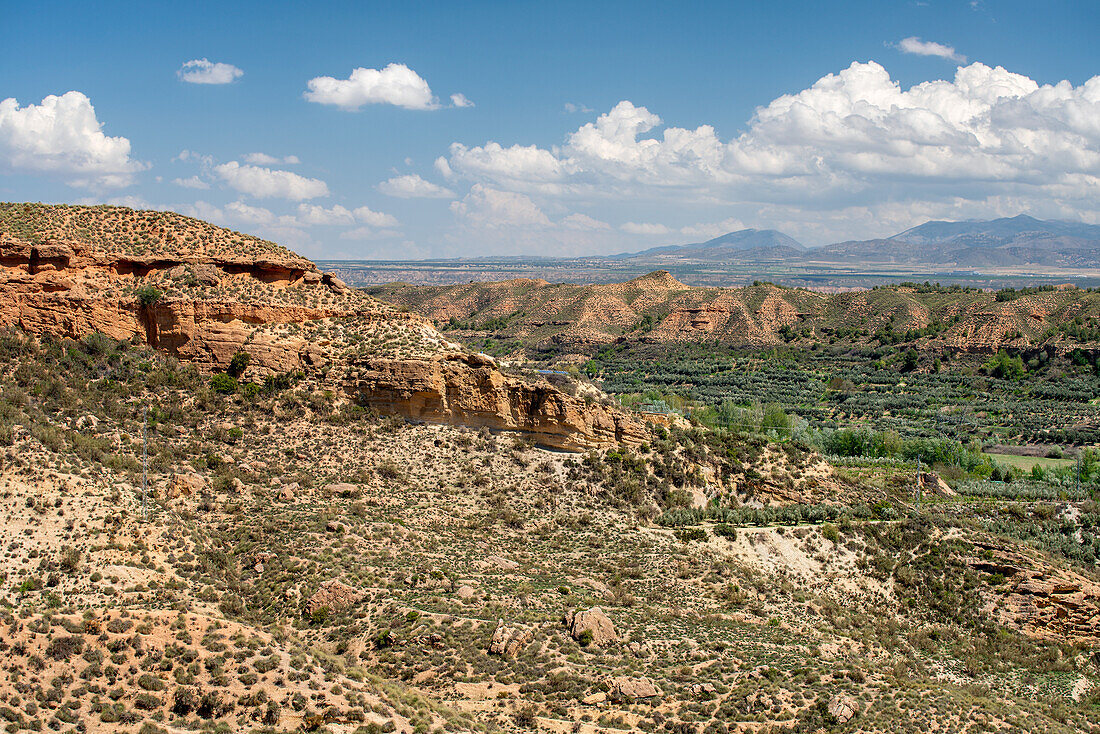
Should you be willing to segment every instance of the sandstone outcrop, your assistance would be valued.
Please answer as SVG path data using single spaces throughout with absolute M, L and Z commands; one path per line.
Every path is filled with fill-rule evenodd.
M 841 724 L 846 723 L 855 717 L 859 710 L 859 705 L 852 697 L 845 694 L 837 694 L 832 696 L 827 705 L 827 712 L 836 722 Z
M 611 679 L 608 684 L 611 695 L 615 700 L 645 699 L 654 697 L 658 695 L 658 690 L 649 678 L 634 678 L 619 676 Z
M 310 596 L 306 604 L 306 613 L 310 615 L 320 613 L 324 610 L 331 612 L 339 612 L 345 610 L 360 599 L 360 594 L 353 588 L 337 580 L 330 580 L 323 583 L 317 592 Z
M 368 359 L 359 364 L 352 388 L 361 402 L 382 412 L 399 414 L 415 421 L 457 424 L 480 428 L 526 432 L 543 445 L 568 450 L 614 443 L 637 445 L 646 440 L 646 429 L 641 421 L 620 410 L 586 402 L 562 392 L 547 383 L 530 382 L 502 373 L 491 359 L 478 355 L 454 353 L 429 360 L 402 360 Z
M 1069 569 L 1057 568 L 1041 558 L 1019 551 L 988 545 L 983 550 L 992 552 L 992 558 L 986 557 L 971 560 L 969 565 L 980 572 L 1001 575 L 1005 582 L 993 586 L 988 610 L 1000 623 L 1036 638 L 1092 644 L 1100 640 L 1100 583 Z
M 645 424 L 623 411 L 572 397 L 544 381 L 505 375 L 489 357 L 466 354 L 442 337 L 425 318 L 382 303 L 318 270 L 312 262 L 272 243 L 171 213 L 135 211 L 121 207 L 83 207 L 0 204 L 0 326 L 17 327 L 29 333 L 77 340 L 98 332 L 117 340 L 143 342 L 209 372 L 226 370 L 239 351 L 249 355 L 245 379 L 257 380 L 272 373 L 313 373 L 378 411 L 414 420 L 529 433 L 536 442 L 553 448 L 579 450 L 615 443 L 639 444 L 645 440 Z
M 513 657 L 525 646 L 533 639 L 533 629 L 505 625 L 503 620 L 499 620 L 488 647 L 489 653 L 509 657 Z
M 168 498 L 181 497 L 187 497 L 206 488 L 206 482 L 204 478 L 197 474 L 192 473 L 190 474 L 178 474 L 173 477 L 168 489 Z
M 601 646 L 619 640 L 614 625 L 600 607 L 593 607 L 587 610 L 572 612 L 567 616 L 566 621 L 571 636 L 579 641 Z

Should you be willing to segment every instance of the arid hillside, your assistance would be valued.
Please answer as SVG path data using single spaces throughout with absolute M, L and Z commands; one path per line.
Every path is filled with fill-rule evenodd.
M 479 732 L 742 734 L 923 731 L 1100 733 L 1100 576 L 1096 573 L 1099 482 L 1086 470 L 1082 487 L 1006 482 L 982 494 L 962 480 L 993 465 L 962 445 L 924 443 L 926 449 L 959 449 L 932 466 L 825 453 L 780 410 L 764 409 L 756 425 L 702 423 L 698 416 L 624 409 L 576 371 L 512 368 L 443 336 L 430 319 L 357 292 L 281 247 L 176 215 L 125 209 L 9 205 L 0 230 L 0 642 L 0 717 L 6 730 L 146 734 L 315 731 L 336 734 Z M 561 322 L 538 327 L 606 336 L 616 318 L 659 349 L 697 321 L 732 330 L 733 310 L 764 333 L 807 342 L 812 337 L 775 325 L 832 302 L 816 294 L 762 286 L 742 291 L 701 291 L 659 274 L 595 291 L 532 282 L 470 287 L 468 309 L 486 292 L 511 313 L 541 308 Z
M 394 308 L 348 287 L 307 260 L 277 245 L 176 214 L 105 206 L 86 207 L 9 204 L 0 206 L 0 326 L 15 326 L 28 333 L 78 339 L 98 332 L 114 339 L 141 342 L 209 372 L 231 371 L 234 378 L 259 379 L 277 374 L 303 373 L 367 406 L 415 420 L 528 432 L 546 444 L 571 450 L 611 442 L 643 442 L 645 432 L 641 422 L 620 410 L 565 394 L 536 375 L 503 374 L 492 358 L 475 355 L 441 336 L 427 319 Z
M 1004 348 L 1067 351 L 1080 346 L 1100 347 L 1100 294 L 1070 287 L 991 292 L 970 289 L 916 285 L 831 294 L 764 283 L 742 288 L 687 287 L 662 270 L 624 283 L 588 285 L 552 284 L 535 279 L 447 286 L 411 286 L 396 284 L 367 288 L 367 292 L 379 299 L 410 310 L 435 322 L 440 328 L 466 334 L 490 333 L 499 340 L 514 340 L 533 348 L 557 347 L 584 353 L 615 342 L 652 343 L 715 342 L 730 346 L 756 348 L 794 342 L 809 343 L 909 342 L 919 348 L 988 353 Z
M 539 449 L 521 436 L 388 419 L 328 394 L 310 379 L 232 388 L 158 351 L 97 335 L 76 341 L 0 334 L 0 497 L 4 497 L 0 597 L 0 715 L 12 731 L 113 732 L 253 731 L 402 732 L 694 732 L 1097 731 L 1095 647 L 1100 591 L 1096 574 L 976 523 L 974 505 L 946 495 L 921 514 L 906 506 L 904 482 L 872 486 L 836 477 L 804 448 L 687 428 L 654 431 L 648 444 L 572 455 Z M 1096 520 L 1095 503 L 1013 503 L 1019 522 L 1030 527 L 1053 518 L 1079 532 Z

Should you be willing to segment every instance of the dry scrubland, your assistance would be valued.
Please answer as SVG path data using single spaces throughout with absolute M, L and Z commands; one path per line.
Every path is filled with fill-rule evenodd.
M 543 381 L 523 382 L 444 339 L 429 326 L 326 279 L 307 262 L 273 245 L 178 216 L 121 209 L 7 205 L 0 213 L 4 297 L 18 306 L 0 337 L 0 720 L 8 732 L 360 731 L 947 732 L 1100 732 L 1100 661 L 1096 654 L 1100 587 L 1093 567 L 1007 531 L 1055 524 L 1069 538 L 1093 538 L 1098 506 L 1089 499 L 975 500 L 935 488 L 919 509 L 910 504 L 911 475 L 905 467 L 830 466 L 805 443 L 675 421 L 668 428 L 640 423 L 628 446 L 604 439 L 572 454 L 538 447 L 564 414 L 532 408 L 558 400 L 583 418 L 608 401 L 581 379 L 560 380 L 570 399 Z M 347 389 L 346 371 L 381 354 L 396 372 L 447 355 L 464 355 L 441 385 L 417 378 L 401 386 L 407 404 L 455 391 L 471 373 L 485 390 L 467 397 L 485 415 L 509 414 L 521 432 L 411 423 L 368 407 L 370 393 Z M 115 309 L 124 335 L 72 330 L 67 315 L 104 304 L 85 285 L 99 281 L 132 299 Z M 227 305 L 216 317 L 179 326 L 178 316 L 214 302 Z M 172 348 L 147 337 L 152 315 L 176 330 Z M 343 315 L 285 310 L 313 297 Z M 265 323 L 246 308 L 259 303 L 286 318 Z
M 196 373 L 142 348 L 98 342 L 42 345 L 5 336 L 3 484 L 4 664 L 0 713 L 13 727 L 118 731 L 195 729 L 474 730 L 483 728 L 606 731 L 913 731 L 1079 731 L 1094 726 L 1097 709 L 1087 689 L 1096 672 L 1089 636 L 1048 634 L 1047 642 L 995 624 L 994 605 L 1010 603 L 1004 581 L 981 569 L 986 547 L 1007 548 L 946 514 L 885 520 L 837 518 L 836 523 L 739 528 L 711 524 L 671 530 L 651 522 L 659 507 L 705 486 L 706 440 L 696 431 L 655 437 L 647 452 L 564 454 L 534 448 L 517 436 L 405 423 L 371 414 L 302 385 L 251 396 L 218 394 Z M 614 626 L 615 640 L 565 626 L 566 614 L 599 606 Z M 148 510 L 141 512 L 140 415 L 150 404 Z M 1023 559 L 1056 572 L 1050 560 L 1020 546 Z M 744 462 L 767 460 L 767 448 L 747 446 Z M 841 505 L 860 501 L 857 486 L 831 499 Z M 763 483 L 754 500 L 769 499 Z

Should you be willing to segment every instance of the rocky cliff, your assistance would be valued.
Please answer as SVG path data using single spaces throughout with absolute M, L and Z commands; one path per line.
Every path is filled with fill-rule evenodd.
M 250 355 L 247 379 L 275 372 L 300 371 L 348 391 L 348 395 L 383 412 L 415 420 L 528 432 L 537 442 L 574 451 L 620 441 L 641 443 L 645 425 L 624 412 L 571 397 L 543 381 L 504 375 L 491 359 L 472 356 L 442 337 L 426 318 L 402 311 L 351 289 L 304 258 L 271 243 L 170 213 L 135 211 L 119 207 L 0 205 L 0 326 L 19 328 L 28 333 L 78 339 L 96 332 L 149 345 L 209 372 L 225 369 L 238 351 Z
M 418 421 L 455 424 L 497 430 L 519 430 L 537 437 L 540 443 L 556 448 L 573 449 L 580 445 L 619 443 L 637 446 L 647 439 L 647 432 L 642 422 L 622 411 L 573 397 L 546 383 L 538 383 L 503 374 L 490 357 L 455 353 L 431 359 L 403 360 L 368 358 L 357 364 L 351 373 L 353 389 L 362 402 L 385 412 L 403 415 Z

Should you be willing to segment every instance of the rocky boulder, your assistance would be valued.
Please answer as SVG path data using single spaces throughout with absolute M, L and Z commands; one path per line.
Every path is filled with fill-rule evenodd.
M 608 685 L 611 696 L 617 700 L 643 699 L 652 698 L 658 695 L 658 691 L 650 679 L 646 678 L 632 678 L 620 675 L 609 680 Z
M 600 646 L 619 640 L 614 625 L 600 607 L 593 607 L 587 610 L 572 612 L 567 616 L 566 621 L 570 634 L 574 639 L 583 644 L 592 644 Z
M 517 626 L 508 626 L 504 624 L 503 620 L 499 620 L 489 644 L 488 650 L 490 654 L 513 657 L 525 646 L 530 642 L 533 636 L 533 630 Z
M 850 695 L 837 693 L 829 701 L 827 707 L 828 714 L 838 723 L 846 723 L 855 717 L 859 710 L 859 705 Z
M 187 474 L 177 474 L 173 476 L 168 491 L 168 498 L 181 497 L 187 497 L 203 490 L 206 486 L 206 480 L 198 474 L 192 473 Z
M 323 583 L 319 589 L 306 601 L 306 613 L 311 616 L 320 613 L 326 609 L 330 612 L 339 612 L 348 608 L 359 600 L 362 596 L 355 589 L 337 580 L 330 580 Z

